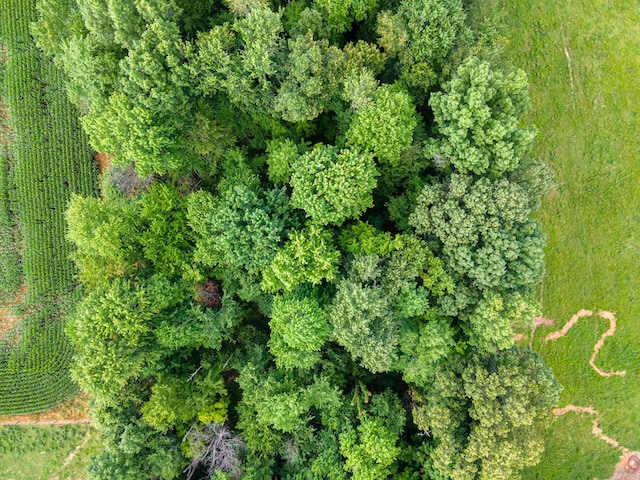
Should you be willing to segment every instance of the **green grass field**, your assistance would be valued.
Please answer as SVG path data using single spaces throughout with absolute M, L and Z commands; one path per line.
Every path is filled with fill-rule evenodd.
M 539 215 L 548 238 L 546 253 L 547 270 L 542 294 L 545 317 L 557 320 L 557 329 L 581 308 L 614 311 L 618 320 L 618 329 L 614 336 L 607 339 L 595 363 L 605 371 L 626 370 L 626 377 L 601 378 L 588 364 L 595 343 L 609 327 L 609 322 L 597 317 L 584 318 L 563 338 L 544 345 L 542 340 L 554 327 L 539 328 L 535 344 L 565 388 L 559 403 L 594 407 L 600 414 L 598 420 L 603 432 L 630 450 L 640 450 L 640 291 L 640 121 L 640 0 L 553 0 L 526 1 L 487 0 L 477 3 L 475 14 L 479 17 L 495 17 L 495 23 L 504 39 L 506 59 L 515 66 L 526 70 L 529 76 L 532 107 L 527 119 L 540 129 L 533 154 L 549 160 L 556 176 L 556 188 L 547 198 Z M 547 450 L 539 466 L 525 473 L 527 479 L 589 480 L 610 477 L 621 452 L 591 435 L 592 415 L 570 413 L 559 418 L 548 435 Z
M 95 454 L 98 448 L 98 441 L 94 430 L 90 427 L 77 425 L 67 426 L 28 427 L 16 426 L 8 426 L 0 427 L 0 480 L 47 480 L 52 478 L 69 479 L 75 480 L 86 476 L 85 472 L 90 454 Z

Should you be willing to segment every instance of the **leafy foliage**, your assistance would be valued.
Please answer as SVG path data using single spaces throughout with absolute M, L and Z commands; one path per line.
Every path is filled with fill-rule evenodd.
M 460 0 L 267 2 L 260 0 L 143 2 L 78 0 L 42 3 L 43 19 L 33 27 L 39 42 L 58 41 L 46 50 L 64 70 L 69 97 L 79 105 L 92 145 L 114 155 L 114 168 L 104 175 L 101 199 L 74 196 L 67 211 L 68 235 L 85 289 L 67 327 L 76 351 L 75 378 L 91 395 L 104 449 L 90 469 L 94 478 L 176 478 L 182 469 L 187 477 L 321 479 L 516 478 L 518 466 L 533 463 L 539 450 L 539 433 L 558 394 L 551 374 L 534 356 L 512 350 L 512 324 L 529 320 L 537 308 L 530 293 L 542 274 L 542 233 L 530 216 L 550 181 L 543 163 L 523 158 L 532 137 L 520 124 L 526 101 L 526 85 L 520 75 L 506 76 L 465 55 L 480 51 Z M 502 132 L 509 149 L 487 141 Z M 417 434 L 429 428 L 434 438 Z
M 544 237 L 537 222 L 529 217 L 530 211 L 528 194 L 521 186 L 505 179 L 493 180 L 486 178 L 475 179 L 470 176 L 453 173 L 447 183 L 437 183 L 426 185 L 417 200 L 416 209 L 408 220 L 418 234 L 436 239 L 442 244 L 442 252 L 450 269 L 460 276 L 468 277 L 477 289 L 520 289 L 534 286 L 539 280 L 543 270 L 543 255 Z
M 346 220 L 357 216 L 373 205 L 371 193 L 376 185 L 377 170 L 371 156 L 352 149 L 339 150 L 330 146 L 318 146 L 310 152 L 302 156 L 292 165 L 291 184 L 293 189 L 291 200 L 294 207 L 303 209 L 312 220 L 322 225 L 331 224 L 340 225 Z
M 524 154 L 528 151 L 535 136 L 535 130 L 530 127 L 521 127 L 521 120 L 528 106 L 528 86 L 525 73 L 520 71 L 506 75 L 492 68 L 488 62 L 473 57 L 468 59 L 458 68 L 456 76 L 444 86 L 444 92 L 434 92 L 429 103 L 434 112 L 434 118 L 440 138 L 430 143 L 427 149 L 427 155 L 448 160 L 462 174 L 470 172 L 480 175 L 487 174 L 498 176 L 516 169 Z
M 376 91 L 374 104 L 360 109 L 346 134 L 349 144 L 365 151 L 371 151 L 380 162 L 398 163 L 401 153 L 411 145 L 413 138 L 413 131 L 417 125 L 414 108 L 408 94 L 400 88 L 395 86 L 383 85 Z
M 518 472 L 523 466 L 536 464 L 543 447 L 542 430 L 551 418 L 550 408 L 556 404 L 561 389 L 549 368 L 545 366 L 537 354 L 528 350 L 512 348 L 484 356 L 474 353 L 465 361 L 458 360 L 449 367 L 437 371 L 434 382 L 421 393 L 414 394 L 414 399 L 418 402 L 414 410 L 414 420 L 420 429 L 431 432 L 435 443 L 430 455 L 435 469 L 442 475 L 457 479 L 505 479 L 520 478 Z

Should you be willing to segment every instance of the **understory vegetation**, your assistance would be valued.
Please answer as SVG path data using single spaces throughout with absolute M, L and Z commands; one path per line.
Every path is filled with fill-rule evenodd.
M 65 238 L 65 208 L 72 194 L 92 195 L 97 191 L 96 170 L 86 136 L 79 123 L 77 110 L 70 104 L 64 89 L 62 72 L 40 52 L 29 33 L 30 25 L 37 17 L 35 0 L 2 0 L 0 12 L 0 36 L 7 63 L 2 65 L 3 74 L 0 95 L 7 107 L 2 118 L 2 141 L 0 147 L 0 301 L 12 300 L 22 283 L 28 292 L 21 305 L 15 306 L 16 314 L 25 316 L 0 337 L 0 414 L 15 414 L 36 412 L 52 407 L 79 390 L 71 378 L 69 370 L 73 349 L 64 331 L 66 323 L 65 316 L 78 297 L 76 293 L 75 267 L 70 258 L 71 245 Z
M 552 183 L 546 163 L 528 154 L 537 131 L 523 120 L 529 104 L 526 74 L 498 66 L 489 28 L 470 28 L 462 0 L 329 0 L 133 1 L 40 0 L 32 33 L 37 44 L 64 74 L 64 87 L 95 150 L 111 154 L 113 166 L 101 176 L 100 198 L 74 191 L 65 214 L 81 289 L 65 322 L 76 353 L 71 375 L 91 397 L 93 419 L 103 446 L 88 468 L 91 479 L 197 478 L 230 479 L 356 479 L 511 480 L 541 459 L 544 432 L 562 388 L 536 352 L 514 346 L 514 328 L 530 325 L 540 306 L 533 292 L 544 274 L 544 236 L 534 214 Z

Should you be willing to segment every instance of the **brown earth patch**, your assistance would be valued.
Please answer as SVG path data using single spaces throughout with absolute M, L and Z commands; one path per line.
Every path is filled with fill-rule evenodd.
M 99 152 L 94 154 L 94 158 L 96 162 L 97 162 L 99 167 L 99 172 L 102 174 L 110 165 L 111 167 L 111 158 L 113 158 L 104 152 Z
M 0 303 L 0 339 L 5 331 L 6 331 L 18 322 L 25 315 L 14 315 L 14 308 L 21 304 L 24 297 L 26 295 L 27 287 L 23 284 L 20 288 L 18 293 L 15 298 L 7 302 Z
M 57 425 L 91 423 L 88 412 L 88 406 L 89 396 L 83 393 L 66 403 L 45 412 L 35 414 L 11 416 L 0 416 L 0 425 Z
M 637 452 L 627 452 L 622 455 L 619 462 L 616 466 L 613 476 L 609 480 L 640 480 L 640 470 L 633 470 L 633 461 L 629 462 L 633 456 L 640 457 L 640 452 L 636 451 Z M 600 480 L 595 478 L 594 480 Z

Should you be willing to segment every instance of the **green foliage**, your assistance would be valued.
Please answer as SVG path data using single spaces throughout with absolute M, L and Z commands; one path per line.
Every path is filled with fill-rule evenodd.
M 415 109 L 408 93 L 396 85 L 383 85 L 376 90 L 374 103 L 359 109 L 346 135 L 348 144 L 359 150 L 369 151 L 381 162 L 387 162 L 393 165 L 398 163 L 401 153 L 411 145 L 413 138 L 413 132 L 417 125 Z
M 333 224 L 339 225 L 349 218 L 354 218 L 373 205 L 371 193 L 376 185 L 377 171 L 371 155 L 352 149 L 339 150 L 330 146 L 316 146 L 313 150 L 303 155 L 292 165 L 291 184 L 293 188 L 291 199 L 292 206 L 303 209 L 312 220 L 320 225 Z
M 531 299 L 526 299 L 518 294 L 503 298 L 500 294 L 492 293 L 479 301 L 472 313 L 464 317 L 462 327 L 469 339 L 468 343 L 473 346 L 480 352 L 488 354 L 501 349 L 506 349 L 514 345 L 514 334 L 513 327 L 521 326 L 522 327 L 532 325 L 534 317 L 538 314 L 538 309 Z
M 531 215 L 549 182 L 545 167 L 514 152 L 517 162 L 494 169 L 459 168 L 451 154 L 431 150 L 448 142 L 441 98 L 456 97 L 461 110 L 467 90 L 461 72 L 476 80 L 473 59 L 432 98 L 433 118 L 426 101 L 469 52 L 480 51 L 466 25 L 461 0 L 271 2 L 247 0 L 189 2 L 185 0 L 45 2 L 34 30 L 39 42 L 57 40 L 48 50 L 65 72 L 68 95 L 78 104 L 94 147 L 113 155 L 114 169 L 105 174 L 101 199 L 74 196 L 68 207 L 68 237 L 76 246 L 74 257 L 86 288 L 66 328 L 77 351 L 72 375 L 91 394 L 96 425 L 103 439 L 103 452 L 90 467 L 93 478 L 173 478 L 204 473 L 219 480 L 276 478 L 309 480 L 459 478 L 510 474 L 511 460 L 496 465 L 498 456 L 530 463 L 521 436 L 530 434 L 532 450 L 554 394 L 553 379 L 539 362 L 511 355 L 512 325 L 530 316 L 535 306 L 528 299 L 542 272 L 542 237 Z M 485 93 L 504 84 L 497 97 L 479 97 L 497 117 L 520 119 L 525 91 L 496 73 L 478 87 Z M 431 429 L 433 440 L 405 421 L 411 407 L 418 427 Z M 521 425 L 509 409 L 527 413 L 531 404 L 536 412 Z M 403 401 L 413 387 L 414 403 Z
M 179 426 L 185 428 L 197 421 L 204 423 L 222 423 L 227 420 L 228 397 L 222 379 L 217 372 L 210 370 L 187 378 L 160 376 L 152 388 L 152 394 L 141 410 L 143 420 L 148 424 L 163 432 Z
M 319 355 L 312 352 L 318 352 L 329 338 L 331 330 L 326 313 L 317 299 L 312 296 L 306 296 L 304 291 L 275 295 L 270 323 L 271 335 L 269 343 L 271 352 L 275 357 L 277 365 L 286 368 L 308 368 L 319 360 Z
M 198 168 L 197 158 L 187 144 L 184 134 L 192 128 L 195 122 L 189 94 L 190 82 L 188 70 L 179 66 L 186 61 L 188 48 L 180 38 L 178 27 L 174 23 L 159 18 L 148 24 L 138 40 L 131 45 L 127 56 L 119 63 L 122 74 L 119 89 L 106 98 L 100 98 L 95 101 L 88 115 L 83 118 L 83 124 L 95 149 L 113 154 L 115 163 L 123 167 L 134 161 L 138 173 L 143 176 L 156 172 L 163 174 L 169 172 L 176 174 L 184 173 L 191 168 Z
M 129 382 L 143 378 L 155 369 L 161 354 L 154 341 L 153 328 L 158 323 L 160 314 L 167 308 L 180 304 L 185 298 L 185 293 L 181 285 L 172 284 L 162 277 L 154 277 L 147 281 L 134 283 L 122 280 L 115 280 L 106 286 L 97 288 L 79 303 L 70 321 L 67 331 L 77 352 L 76 361 L 73 367 L 73 374 L 78 384 L 98 402 L 105 402 L 117 392 L 126 387 Z
M 289 183 L 291 175 L 291 169 L 293 164 L 297 161 L 299 154 L 297 145 L 289 139 L 284 140 L 274 140 L 267 143 L 267 158 L 269 179 L 276 184 L 281 185 Z
M 401 67 L 401 81 L 417 92 L 425 91 L 436 82 L 440 70 L 455 46 L 457 40 L 466 33 L 465 21 L 466 17 L 461 0 L 404 0 L 394 16 L 384 11 L 378 18 L 378 26 L 379 44 L 391 55 L 398 55 Z
M 142 257 L 141 247 L 135 240 L 141 236 L 141 224 L 138 214 L 137 204 L 123 200 L 106 201 L 91 197 L 73 196 L 66 212 L 68 227 L 67 237 L 74 245 L 76 249 L 73 254 L 74 261 L 79 269 L 81 282 L 89 286 L 98 286 L 114 278 L 132 273 L 132 267 Z
M 438 240 L 442 245 L 442 253 L 449 268 L 458 275 L 467 277 L 481 291 L 495 288 L 516 289 L 533 287 L 539 281 L 543 271 L 543 255 L 544 237 L 537 222 L 530 218 L 529 196 L 522 187 L 505 179 L 493 180 L 486 178 L 475 179 L 469 176 L 452 174 L 448 184 L 435 183 L 425 186 L 417 201 L 416 209 L 408 220 L 418 234 Z
M 405 424 L 405 413 L 397 398 L 388 391 L 384 394 L 373 396 L 369 413 L 362 414 L 359 419 L 359 425 L 355 428 L 350 428 L 340 434 L 340 451 L 346 458 L 344 469 L 353 473 L 352 478 L 360 480 L 374 480 L 387 478 L 397 472 L 394 464 L 401 450 L 397 445 L 399 435 Z
M 0 455 L 5 455 L 9 453 L 17 453 L 22 454 L 36 450 L 52 450 L 58 448 L 64 444 L 69 444 L 74 445 L 78 444 L 87 433 L 87 427 L 82 425 L 65 425 L 49 428 L 19 425 L 4 425 L 0 430 Z
M 289 53 L 284 68 L 283 81 L 274 99 L 273 108 L 285 120 L 289 122 L 301 122 L 315 119 L 325 110 L 327 103 L 335 95 L 344 61 L 344 54 L 340 49 L 332 45 L 326 40 L 315 40 L 310 32 L 289 40 Z
M 361 21 L 371 17 L 378 8 L 378 0 L 348 0 L 344 1 L 332 0 L 315 0 L 314 3 L 323 14 L 326 19 L 336 33 L 342 33 L 348 30 L 354 21 Z
M 551 408 L 556 405 L 561 388 L 553 376 L 552 372 L 535 352 L 513 348 L 484 356 L 474 353 L 466 360 L 453 362 L 450 366 L 436 371 L 434 382 L 424 389 L 424 393 L 415 393 L 414 420 L 421 430 L 430 431 L 435 443 L 430 455 L 434 466 L 441 475 L 457 479 L 520 479 L 519 471 L 525 467 L 536 463 L 543 448 L 542 433 L 551 418 Z
M 256 275 L 271 263 L 277 252 L 290 224 L 289 215 L 288 198 L 282 188 L 264 192 L 260 196 L 245 186 L 238 185 L 226 192 L 223 198 L 217 200 L 210 194 L 204 191 L 198 192 L 189 197 L 188 210 L 189 223 L 197 235 L 196 260 L 208 266 L 219 265 L 226 268 L 243 269 L 250 275 Z
M 263 273 L 262 288 L 266 291 L 274 293 L 278 291 L 290 292 L 296 287 L 305 283 L 309 283 L 313 285 L 318 285 L 324 280 L 331 280 L 337 275 L 340 253 L 334 248 L 331 232 L 311 224 L 302 230 L 292 232 L 284 246 L 275 256 Z
M 448 161 L 461 173 L 471 172 L 480 175 L 487 174 L 496 177 L 515 170 L 530 147 L 535 136 L 535 129 L 521 126 L 522 118 L 528 107 L 528 86 L 525 72 L 520 71 L 506 75 L 492 68 L 488 62 L 473 57 L 468 59 L 458 68 L 456 76 L 444 86 L 444 92 L 437 92 L 432 95 L 429 103 L 432 108 L 439 138 L 432 141 L 428 144 L 426 151 L 427 156 Z
M 408 383 L 416 385 L 421 388 L 427 388 L 433 380 L 437 368 L 452 352 L 456 345 L 455 338 L 455 331 L 449 318 L 436 315 L 431 310 L 423 317 L 415 318 L 405 321 L 401 330 L 399 340 L 400 355 L 394 368 L 402 373 L 404 380 Z
M 398 325 L 393 310 L 392 303 L 393 299 L 384 288 L 380 286 L 380 276 L 379 259 L 374 256 L 356 256 L 349 269 L 348 277 L 341 280 L 337 286 L 337 292 L 329 310 L 329 317 L 333 326 L 334 335 L 338 343 L 345 347 L 354 359 L 358 359 L 363 366 L 374 373 L 388 371 L 396 357 L 396 349 L 398 341 Z

